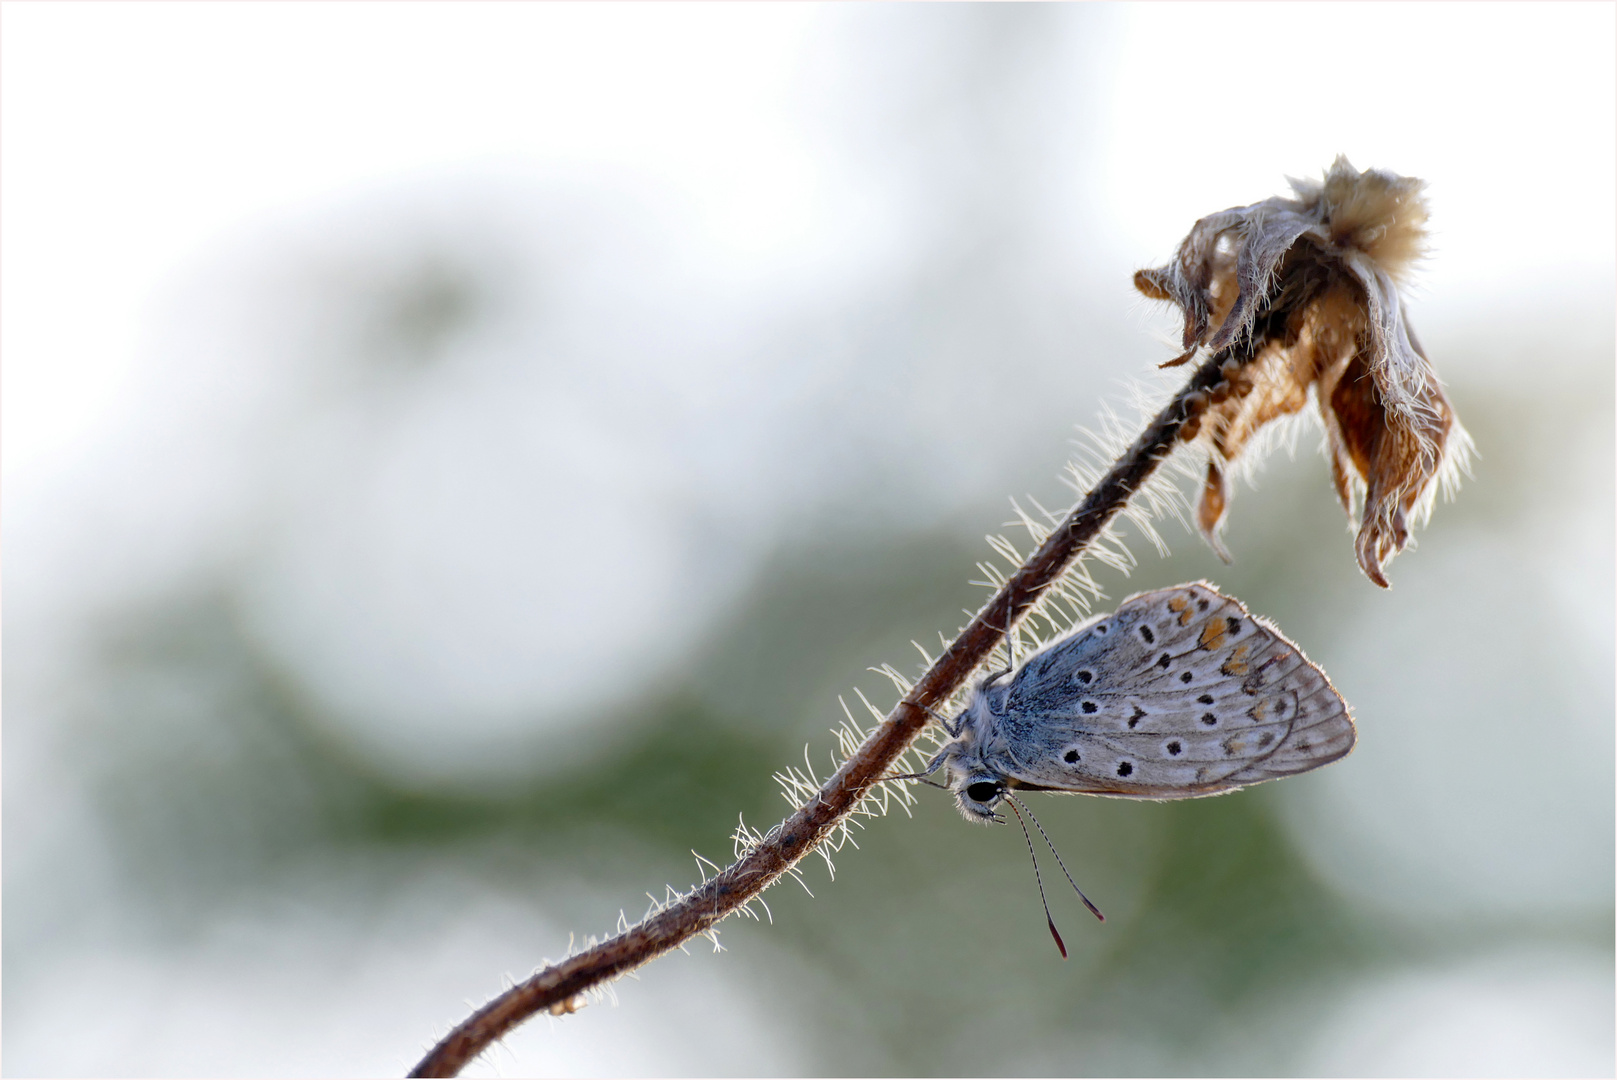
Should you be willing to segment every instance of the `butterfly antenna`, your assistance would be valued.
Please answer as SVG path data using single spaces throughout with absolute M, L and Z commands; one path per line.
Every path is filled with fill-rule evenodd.
M 1040 898 L 1046 914 L 1048 927 L 1063 958 L 1067 959 L 1068 953 L 1064 943 L 1053 921 L 1042 886 L 1042 880 L 1038 866 L 1034 847 L 1022 816 L 1013 799 L 1011 806 L 1019 821 L 1032 858 Z
M 1084 894 L 1076 884 L 1050 839 L 1029 808 L 1018 800 L 1007 791 L 1004 796 L 1014 805 L 1021 807 L 1032 821 L 1045 840 L 1063 873 L 1085 906 L 1101 921 L 1105 922 L 1105 916 Z

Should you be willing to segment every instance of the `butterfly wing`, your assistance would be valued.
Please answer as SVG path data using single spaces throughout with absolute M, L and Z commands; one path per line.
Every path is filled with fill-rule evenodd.
M 1203 582 L 1133 596 L 1114 614 L 1089 621 L 1063 641 L 1033 657 L 1012 681 L 1001 723 L 1008 753 L 1017 767 L 1008 777 L 1016 787 L 1162 799 L 1210 795 L 1316 768 L 1348 754 L 1357 738 L 1349 711 L 1325 674 L 1275 627 Z

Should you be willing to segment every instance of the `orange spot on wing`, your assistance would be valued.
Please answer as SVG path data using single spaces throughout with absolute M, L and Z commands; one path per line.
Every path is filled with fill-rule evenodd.
M 1199 646 L 1207 651 L 1213 651 L 1220 647 L 1227 635 L 1226 622 L 1221 618 L 1212 618 L 1204 626 L 1199 637 Z
M 1236 676 L 1245 674 L 1249 668 L 1245 658 L 1248 653 L 1248 646 L 1243 644 L 1235 649 L 1229 659 L 1225 661 L 1220 670 L 1225 676 Z

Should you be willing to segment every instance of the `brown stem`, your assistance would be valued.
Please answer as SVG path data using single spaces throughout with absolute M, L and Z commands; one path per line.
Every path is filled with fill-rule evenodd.
M 1108 524 L 1171 451 L 1187 419 L 1200 414 L 1212 389 L 1222 380 L 1221 365 L 1227 354 L 1210 356 L 1065 520 L 978 614 L 870 736 L 809 801 L 767 834 L 764 841 L 685 897 L 621 933 L 544 970 L 493 999 L 440 1041 L 409 1074 L 421 1077 L 452 1076 L 507 1031 L 542 1010 L 570 1011 L 574 996 L 629 972 L 709 929 L 766 888 L 824 841 L 928 723 L 930 708 L 944 703 L 988 656 L 1012 626 Z

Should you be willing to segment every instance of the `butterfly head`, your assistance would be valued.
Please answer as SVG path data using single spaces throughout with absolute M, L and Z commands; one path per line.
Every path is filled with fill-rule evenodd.
M 978 823 L 997 823 L 1004 820 L 996 810 L 1009 786 L 1006 760 L 999 721 L 1008 689 L 1005 684 L 991 685 L 992 679 L 978 686 L 967 706 L 948 728 L 952 738 L 934 759 L 933 767 L 945 767 L 949 788 L 955 796 L 958 808 L 967 820 Z
M 968 820 L 986 823 L 1003 820 L 995 810 L 1004 796 L 1006 785 L 1002 778 L 978 773 L 974 775 L 964 775 L 955 782 L 953 790 L 959 809 Z

